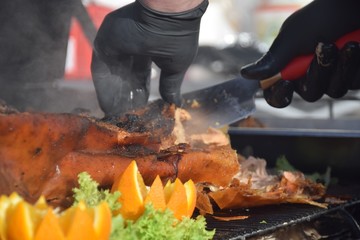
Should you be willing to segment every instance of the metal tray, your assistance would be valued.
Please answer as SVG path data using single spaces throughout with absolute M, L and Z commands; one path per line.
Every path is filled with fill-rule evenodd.
M 284 123 L 278 122 L 279 126 L 262 128 L 248 128 L 230 127 L 229 132 L 232 147 L 244 156 L 251 155 L 257 157 L 264 158 L 267 162 L 269 169 L 273 168 L 278 157 L 284 155 L 294 167 L 305 173 L 324 173 L 327 167 L 331 167 L 331 176 L 337 178 L 339 182 L 331 184 L 327 191 L 327 196 L 332 196 L 343 199 L 348 199 L 345 203 L 337 205 L 330 205 L 328 210 L 314 206 L 301 204 L 286 204 L 272 205 L 247 209 L 220 210 L 215 212 L 215 215 L 224 216 L 248 215 L 248 219 L 231 221 L 219 221 L 207 215 L 208 229 L 216 229 L 215 240 L 224 240 L 247 239 L 251 240 L 266 239 L 289 239 L 289 233 L 301 234 L 304 228 L 312 228 L 317 231 L 321 230 L 318 226 L 325 226 L 324 236 L 328 239 L 360 239 L 360 228 L 358 223 L 360 218 L 360 131 L 352 128 L 357 128 L 357 122 L 346 125 L 347 129 L 341 129 L 343 125 L 326 124 L 320 121 L 313 121 L 303 128 L 292 128 L 292 123 Z M 297 239 L 317 239 L 315 238 L 302 238 L 296 235 Z M 283 237 L 273 237 L 277 234 L 283 234 Z
M 356 238 L 335 238 L 338 239 L 358 239 L 360 236 L 360 230 L 355 219 L 351 216 L 352 208 L 356 208 L 359 209 L 360 204 L 360 200 L 355 200 L 347 203 L 335 206 L 332 206 L 328 209 L 324 209 L 309 205 L 285 204 L 274 206 L 267 206 L 242 210 L 235 210 L 231 212 L 223 213 L 220 215 L 248 214 L 249 218 L 244 220 L 240 220 L 225 222 L 221 222 L 210 217 L 207 217 L 207 226 L 211 229 L 216 228 L 216 233 L 213 240 L 258 239 L 276 239 L 262 237 L 280 230 L 287 231 L 284 229 L 296 228 L 300 229 L 300 225 L 314 221 L 325 221 L 324 218 L 331 221 L 337 221 L 341 222 L 341 226 L 338 226 L 338 229 L 326 229 L 328 238 L 326 239 L 336 239 L 329 237 L 329 233 L 335 231 L 334 235 L 345 234 L 339 232 L 348 228 L 346 234 L 351 234 L 352 236 L 356 236 Z M 296 234 L 300 235 L 301 231 L 298 229 Z M 312 238 L 303 238 L 307 240 Z
M 261 158 L 266 160 L 269 168 L 274 167 L 276 160 L 281 156 L 285 156 L 288 161 L 296 168 L 305 173 L 311 174 L 315 172 L 324 173 L 329 166 L 331 169 L 331 176 L 337 178 L 342 181 L 355 181 L 360 183 L 360 130 L 322 129 L 271 128 L 246 128 L 230 127 L 229 132 L 232 147 L 241 154 L 246 156 L 250 155 Z
M 336 184 L 329 187 L 327 194 L 328 197 L 336 197 L 345 201 L 344 203 L 331 205 L 326 209 L 304 204 L 282 204 L 257 207 L 246 209 L 216 210 L 214 215 L 223 217 L 230 216 L 248 216 L 248 219 L 229 221 L 220 221 L 210 216 L 206 216 L 208 229 L 217 229 L 213 240 L 225 240 L 246 239 L 253 240 L 278 239 L 360 239 L 360 228 L 359 224 L 360 218 L 360 184 L 354 184 L 346 186 L 341 186 Z M 325 238 L 318 238 L 306 237 L 303 232 L 311 230 Z M 292 234 L 295 238 L 290 238 L 287 234 Z

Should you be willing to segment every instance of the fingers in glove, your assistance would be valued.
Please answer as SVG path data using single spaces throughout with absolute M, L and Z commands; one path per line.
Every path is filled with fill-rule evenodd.
M 360 43 L 356 42 L 347 42 L 349 43 L 345 44 L 342 50 L 342 58 L 344 62 L 342 65 L 343 65 L 343 71 L 342 76 L 344 80 L 347 84 L 348 89 L 351 90 L 360 89 Z
M 335 44 L 329 44 L 319 43 L 317 46 L 315 55 L 311 63 L 305 76 L 295 81 L 295 91 L 306 101 L 310 102 L 314 102 L 320 99 L 323 95 L 326 90 L 327 92 L 329 82 L 334 72 L 334 69 L 336 66 L 338 54 L 338 50 Z
M 355 76 L 354 74 L 354 77 L 350 87 L 348 88 L 351 90 L 356 90 L 360 89 L 360 67 L 359 67 L 357 72 Z
M 132 56 L 132 63 L 131 74 L 128 79 L 131 85 L 132 90 L 131 94 L 133 98 L 132 101 L 135 107 L 139 106 L 140 107 L 146 105 L 150 94 L 151 67 L 152 63 L 150 58 L 142 56 Z
M 283 108 L 288 106 L 291 102 L 293 97 L 294 87 L 294 83 L 290 81 L 280 80 L 273 85 L 267 89 L 266 88 L 263 92 L 264 98 L 269 105 L 273 107 L 279 108 Z
M 117 61 L 116 64 L 111 65 L 106 63 L 96 56 L 94 53 L 93 56 L 91 67 L 94 84 L 99 104 L 106 116 L 119 116 L 130 110 L 145 106 L 149 98 L 150 78 L 150 66 L 151 62 L 150 59 L 139 59 L 131 57 L 122 59 L 122 61 Z
M 176 73 L 172 73 L 165 71 L 161 70 L 160 82 L 159 91 L 161 96 L 163 100 L 169 103 L 174 104 L 179 107 L 181 106 L 181 101 L 182 103 L 180 89 L 181 91 L 181 85 L 185 74 L 185 70 L 184 72 Z
M 243 66 L 240 71 L 241 75 L 245 78 L 250 79 L 262 80 L 273 76 L 279 72 L 281 68 L 279 67 L 277 62 L 273 56 L 274 55 L 269 52 L 268 52 L 258 60 L 256 62 Z
M 350 46 L 344 46 L 340 51 L 339 49 L 338 59 L 333 73 L 329 79 L 329 82 L 328 87 L 325 93 L 330 97 L 333 98 L 341 98 L 347 93 L 349 84 L 349 79 L 347 75 L 349 68 L 349 64 L 351 57 L 351 48 L 348 47 Z

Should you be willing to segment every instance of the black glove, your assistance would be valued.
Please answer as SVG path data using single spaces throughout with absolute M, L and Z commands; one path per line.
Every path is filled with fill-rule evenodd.
M 360 1 L 356 0 L 315 0 L 293 14 L 284 22 L 278 35 L 271 46 L 268 52 L 259 60 L 242 68 L 241 73 L 245 78 L 261 80 L 274 76 L 278 73 L 294 58 L 303 55 L 311 54 L 315 52 L 314 57 L 305 76 L 294 81 L 281 80 L 263 92 L 266 100 L 271 106 L 278 107 L 285 107 L 291 103 L 293 92 L 296 91 L 301 97 L 307 101 L 312 102 L 321 98 L 324 93 L 334 98 L 338 98 L 344 96 L 348 89 L 358 89 L 360 84 L 360 71 L 359 44 L 353 42 L 347 43 L 342 49 L 338 49 L 333 43 L 342 36 L 348 33 L 360 28 Z
M 180 90 L 184 75 L 192 62 L 197 52 L 200 23 L 201 18 L 208 5 L 208 1 L 204 0 L 198 7 L 186 12 L 176 13 L 162 13 L 154 11 L 140 4 L 140 1 L 136 1 L 107 15 L 100 27 L 94 42 L 93 57 L 91 67 L 93 80 L 100 106 L 107 117 L 120 115 L 125 112 L 145 105 L 149 99 L 151 65 L 153 61 L 161 70 L 159 91 L 162 98 L 167 102 L 181 106 L 181 97 Z

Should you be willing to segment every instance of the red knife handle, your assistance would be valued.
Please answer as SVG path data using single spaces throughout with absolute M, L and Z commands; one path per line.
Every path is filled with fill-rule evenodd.
M 281 77 L 286 80 L 294 80 L 304 76 L 313 58 L 313 54 L 311 54 L 309 55 L 300 56 L 294 59 L 290 62 L 288 64 L 281 72 Z M 335 43 L 336 45 L 339 49 L 343 47 L 347 42 L 351 41 L 355 41 L 360 42 L 360 29 L 359 29 L 345 35 L 338 39 Z

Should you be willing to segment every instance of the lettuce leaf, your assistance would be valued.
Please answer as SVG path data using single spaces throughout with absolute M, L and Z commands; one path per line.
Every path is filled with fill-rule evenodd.
M 332 183 L 336 183 L 337 182 L 336 178 L 332 178 L 331 175 L 331 167 L 327 166 L 325 173 L 321 174 L 319 172 L 315 172 L 310 174 L 304 174 L 305 177 L 313 181 L 314 182 L 320 182 L 324 184 L 326 188 L 327 187 Z M 292 165 L 290 163 L 284 155 L 280 155 L 276 160 L 275 166 L 278 171 L 300 171 L 297 169 Z
M 206 222 L 204 216 L 199 216 L 195 219 L 184 217 L 181 221 L 175 218 L 173 214 L 170 210 L 161 211 L 156 209 L 150 204 L 146 205 L 144 214 L 136 221 L 124 221 L 120 215 L 113 217 L 112 230 L 110 240 L 177 240 L 207 240 L 212 239 L 215 233 L 215 230 L 206 230 Z
M 99 189 L 99 184 L 94 180 L 91 177 L 87 172 L 83 172 L 78 174 L 78 178 L 79 188 L 73 188 L 74 198 L 74 205 L 78 204 L 80 201 L 84 201 L 88 207 L 92 207 L 97 206 L 100 202 L 105 201 L 108 203 L 109 207 L 112 211 L 116 210 L 120 208 L 120 204 L 117 200 L 121 194 L 118 192 L 110 193 L 110 191 L 108 190 Z

